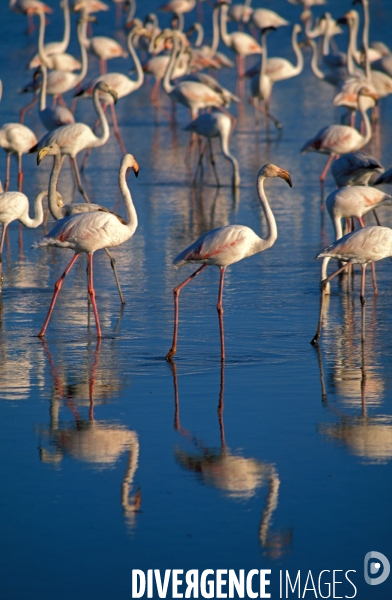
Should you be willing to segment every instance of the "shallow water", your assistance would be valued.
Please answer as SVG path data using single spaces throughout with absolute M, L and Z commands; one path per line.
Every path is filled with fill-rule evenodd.
M 232 142 L 232 152 L 239 158 L 242 182 L 237 196 L 232 197 L 229 168 L 216 149 L 217 166 L 224 185 L 217 192 L 212 171 L 206 166 L 203 190 L 191 188 L 192 174 L 183 160 L 189 135 L 181 129 L 189 120 L 184 107 L 177 108 L 177 128 L 172 128 L 149 107 L 150 84 L 118 103 L 118 116 L 127 150 L 140 162 L 140 178 L 128 177 L 139 219 L 138 231 L 130 241 L 114 251 L 127 304 L 121 309 L 107 256 L 98 252 L 94 259 L 96 293 L 104 339 L 97 343 L 93 316 L 87 317 L 85 258 L 81 256 L 63 287 L 44 341 L 35 337 L 45 317 L 54 284 L 72 255 L 60 249 L 29 249 L 45 230 L 24 230 L 21 243 L 18 224 L 11 225 L 5 248 L 0 338 L 1 507 L 1 598 L 132 598 L 132 569 L 271 569 L 271 597 L 279 597 L 279 571 L 301 572 L 302 588 L 309 569 L 316 580 L 322 569 L 338 570 L 338 581 L 349 568 L 360 598 L 390 599 L 392 577 L 380 586 L 368 586 L 363 579 L 364 554 L 374 549 L 391 558 L 392 355 L 391 262 L 377 264 L 379 295 L 374 299 L 369 276 L 366 297 L 366 342 L 361 346 L 360 276 L 356 273 L 353 294 L 346 295 L 345 280 L 333 284 L 319 350 L 309 345 L 316 328 L 319 308 L 319 263 L 312 257 L 332 239 L 332 226 L 320 211 L 319 174 L 326 159 L 316 155 L 300 155 L 299 148 L 323 126 L 334 122 L 333 89 L 312 77 L 308 53 L 301 77 L 275 85 L 271 107 L 285 126 L 281 135 L 256 124 L 245 92 Z M 224 300 L 226 362 L 222 369 L 217 313 L 218 269 L 207 269 L 181 293 L 178 352 L 172 365 L 164 360 L 171 343 L 173 319 L 172 288 L 193 271 L 191 267 L 173 271 L 169 266 L 176 255 L 207 229 L 240 222 L 266 234 L 266 228 L 254 184 L 259 167 L 270 161 L 291 172 L 293 190 L 282 180 L 267 181 L 266 191 L 277 221 L 279 236 L 273 248 L 231 267 L 226 272 Z M 23 69 L 34 50 L 35 36 L 24 36 L 25 18 L 9 12 L 5 3 L 0 7 L 4 37 L 0 47 L 3 85 L 2 121 L 16 121 L 26 98 L 15 94 L 29 77 Z M 114 136 L 105 147 L 92 152 L 83 180 L 92 200 L 124 213 L 117 177 L 121 154 Z M 391 164 L 392 111 L 390 97 L 380 102 L 382 125 L 379 139 L 369 146 L 387 169 Z M 46 186 L 52 162 L 46 158 L 37 169 L 34 156 L 26 156 L 24 189 L 31 199 Z M 371 36 L 388 42 L 391 5 L 380 0 L 373 5 Z M 290 46 L 290 30 L 269 35 L 270 54 L 294 58 Z M 60 189 L 67 201 L 76 194 L 67 164 L 61 174 Z M 96 33 L 114 35 L 114 7 L 98 22 Z M 268 5 L 295 22 L 300 10 L 282 1 Z M 90 100 L 78 102 L 77 118 L 93 124 Z M 327 6 L 336 17 L 351 6 L 334 0 Z M 37 116 L 27 115 L 26 123 L 39 135 L 44 133 Z M 353 596 L 353 588 L 348 583 L 336 587 L 336 596 Z M 138 4 L 141 17 L 158 5 L 153 0 Z M 390 207 L 380 209 L 381 223 L 392 226 Z M 234 75 L 223 72 L 219 79 L 234 91 Z M 126 71 L 131 63 L 117 59 L 111 69 Z M 54 31 L 61 35 L 61 17 L 52 17 Z M 334 190 L 332 176 L 328 175 L 324 193 Z M 91 74 L 97 73 L 97 61 L 91 60 Z

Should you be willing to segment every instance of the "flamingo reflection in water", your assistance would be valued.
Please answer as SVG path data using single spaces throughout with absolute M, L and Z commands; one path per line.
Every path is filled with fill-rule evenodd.
M 121 502 L 127 524 L 133 529 L 141 504 L 141 492 L 139 488 L 134 495 L 130 496 L 138 463 L 140 447 L 137 433 L 121 425 L 96 420 L 94 416 L 94 408 L 97 400 L 102 402 L 111 397 L 116 386 L 121 387 L 120 379 L 113 378 L 113 370 L 108 371 L 108 379 L 103 376 L 105 370 L 99 369 L 100 347 L 101 341 L 99 337 L 87 378 L 75 385 L 69 383 L 66 376 L 55 363 L 45 340 L 41 339 L 54 382 L 54 391 L 50 405 L 50 428 L 41 428 L 39 450 L 41 460 L 46 463 L 59 464 L 65 455 L 82 462 L 87 463 L 99 471 L 114 467 L 123 453 L 128 452 L 127 464 L 121 487 Z M 72 412 L 73 420 L 67 424 L 59 419 L 62 403 Z M 88 397 L 88 418 L 81 417 L 78 406 L 85 404 Z M 46 438 L 46 444 L 49 448 L 43 446 Z M 80 377 L 81 370 L 77 369 Z
M 206 485 L 222 491 L 228 498 L 236 500 L 247 500 L 254 497 L 260 487 L 267 486 L 268 490 L 264 508 L 261 515 L 258 535 L 260 543 L 266 554 L 273 559 L 278 559 L 290 548 L 292 541 L 292 533 L 290 529 L 271 532 L 270 528 L 273 515 L 277 508 L 280 483 L 279 475 L 273 464 L 259 461 L 253 458 L 246 458 L 237 453 L 232 453 L 226 444 L 223 415 L 224 407 L 224 362 L 221 363 L 221 371 L 218 416 L 220 432 L 220 449 L 206 447 L 201 440 L 181 426 L 180 419 L 177 367 L 174 361 L 170 361 L 173 376 L 175 408 L 174 427 L 181 435 L 190 440 L 198 452 L 189 452 L 176 447 L 175 452 L 176 460 L 182 467 L 199 475 Z
M 383 386 L 379 376 L 376 372 L 376 366 L 367 366 L 368 355 L 364 344 L 360 344 L 360 357 L 356 356 L 357 362 L 361 362 L 357 369 L 357 376 L 353 377 L 351 370 L 346 376 L 345 388 L 346 392 L 350 385 L 352 395 L 356 394 L 357 403 L 360 407 L 360 415 L 349 414 L 341 409 L 337 403 L 329 402 L 328 397 L 321 349 L 317 347 L 323 405 L 339 419 L 334 423 L 323 423 L 318 426 L 319 433 L 329 440 L 336 442 L 350 453 L 362 459 L 368 463 L 386 463 L 392 459 L 392 416 L 384 414 L 369 414 L 368 408 L 373 409 L 382 402 Z M 345 401 L 344 396 L 339 399 L 339 404 Z M 340 339 L 336 346 L 342 346 Z M 342 378 L 342 373 L 338 376 Z

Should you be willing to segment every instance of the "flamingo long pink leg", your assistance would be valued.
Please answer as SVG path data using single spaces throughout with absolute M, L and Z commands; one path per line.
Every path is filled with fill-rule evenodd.
M 85 202 L 90 203 L 90 201 L 82 185 L 79 171 L 75 157 L 70 157 L 71 162 L 73 166 L 77 182 L 78 189 L 79 191 L 82 195 L 85 201 Z
M 4 242 L 7 228 L 7 224 L 3 224 L 3 228 L 2 233 L 0 245 L 0 292 L 1 290 L 3 281 L 2 268 L 2 257 Z
M 335 157 L 335 154 L 331 153 L 325 166 L 320 176 L 320 182 L 323 183 L 324 183 L 326 176 L 330 166 L 333 161 Z
M 10 180 L 10 163 L 11 157 L 10 153 L 7 153 L 6 162 L 6 169 L 5 182 L 4 191 L 7 192 L 9 188 Z
M 366 264 L 362 264 L 362 269 L 361 288 L 361 292 L 360 296 L 361 304 L 364 305 L 365 303 L 365 278 Z
M 225 359 L 224 331 L 223 316 L 223 291 L 224 283 L 225 267 L 220 267 L 220 281 L 218 298 L 217 309 L 219 318 L 220 330 L 221 354 L 221 360 L 224 361 Z
M 182 288 L 205 268 L 209 265 L 204 264 L 199 268 L 179 285 L 173 289 L 174 301 L 174 326 L 173 341 L 172 346 L 170 350 L 166 356 L 166 360 L 170 360 L 176 352 L 177 343 L 178 327 L 179 303 L 179 295 Z
M 22 160 L 22 155 L 20 154 L 18 154 L 18 191 L 21 192 L 22 192 L 23 183 L 23 179 Z
M 88 255 L 89 272 L 88 285 L 88 291 L 91 301 L 93 308 L 96 323 L 97 333 L 97 337 L 100 338 L 102 337 L 101 329 L 99 320 L 98 311 L 95 298 L 95 291 L 93 285 L 93 253 L 89 254 Z
M 69 272 L 79 255 L 75 254 L 69 263 L 64 272 L 59 279 L 55 284 L 54 291 L 52 299 L 47 316 L 42 327 L 42 328 L 37 337 L 44 337 L 49 321 L 59 293 L 61 289 L 64 279 Z
M 378 291 L 376 277 L 375 265 L 373 261 L 371 264 L 372 274 L 372 278 L 373 284 L 374 294 L 378 295 Z M 362 228 L 366 227 L 365 226 L 364 222 L 362 218 L 363 217 L 358 217 L 358 220 Z M 364 292 L 363 294 L 362 293 L 364 299 Z M 364 277 L 364 274 L 361 275 Z
M 320 310 L 318 326 L 317 332 L 313 338 L 310 343 L 313 345 L 316 345 L 321 334 L 322 324 L 322 319 L 324 306 L 325 290 L 327 283 L 337 275 L 347 268 L 350 263 L 346 263 L 338 269 L 328 277 L 321 282 L 321 291 Z
M 126 150 L 118 125 L 116 113 L 115 109 L 114 104 L 110 104 L 110 110 L 111 108 L 113 126 L 114 132 L 120 146 L 121 152 L 126 155 Z

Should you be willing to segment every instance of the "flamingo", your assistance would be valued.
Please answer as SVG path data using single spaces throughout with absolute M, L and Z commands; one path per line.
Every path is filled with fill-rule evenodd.
M 238 31 L 229 34 L 227 30 L 227 16 L 229 5 L 225 2 L 221 2 L 220 29 L 222 42 L 237 55 L 237 65 L 238 75 L 240 78 L 244 76 L 244 60 L 247 55 L 261 54 L 262 50 L 261 46 L 256 41 L 251 35 Z
M 318 54 L 317 45 L 315 41 L 311 38 L 307 38 L 305 44 L 311 47 L 312 51 L 311 68 L 312 72 L 317 78 L 326 82 L 327 83 L 336 87 L 340 86 L 347 78 L 347 71 L 345 67 L 341 66 L 336 67 L 324 72 L 319 68 L 318 63 Z
M 370 180 L 377 171 L 382 171 L 383 167 L 374 157 L 367 153 L 359 151 L 345 154 L 332 163 L 331 171 L 337 186 L 340 188 L 347 186 L 358 186 L 362 185 L 367 186 Z
M 22 155 L 28 153 L 37 142 L 37 139 L 33 131 L 24 125 L 19 123 L 6 123 L 0 127 L 0 146 L 4 149 L 7 154 L 6 164 L 5 187 L 5 191 L 8 191 L 10 179 L 10 162 L 11 154 L 16 154 L 18 158 L 18 191 L 22 192 L 23 182 Z
M 327 197 L 326 202 L 327 209 L 334 226 L 335 240 L 342 238 L 343 234 L 342 223 L 342 219 L 348 219 L 357 218 L 361 227 L 364 228 L 363 216 L 385 202 L 392 200 L 391 196 L 373 187 L 358 185 L 354 185 L 335 190 Z M 321 280 L 327 279 L 327 267 L 331 257 L 326 257 L 323 261 L 321 271 Z M 374 263 L 372 263 L 372 269 L 374 290 L 377 294 L 377 289 Z M 329 283 L 325 288 L 325 293 L 329 293 Z M 380 224 L 377 219 L 378 225 Z
M 251 17 L 251 21 L 255 27 L 259 29 L 263 29 L 267 27 L 272 27 L 277 28 L 281 26 L 286 26 L 290 24 L 289 22 L 274 11 L 264 8 L 258 8 L 253 11 Z
M 49 185 L 48 196 L 49 208 L 52 216 L 55 220 L 59 220 L 77 214 L 95 211 L 111 212 L 106 208 L 98 204 L 86 203 L 74 203 L 63 206 L 61 195 L 57 191 L 57 185 L 59 173 L 61 169 L 62 161 L 61 150 L 58 144 L 54 143 L 41 149 L 37 157 L 37 162 L 39 165 L 46 155 L 54 156 L 53 166 L 50 178 Z M 123 296 L 116 267 L 116 261 L 107 248 L 104 249 L 110 260 L 120 297 L 121 303 L 125 305 L 125 300 Z M 125 224 L 124 219 L 113 213 L 119 219 L 121 223 Z
M 232 184 L 234 188 L 238 187 L 240 183 L 240 177 L 238 161 L 229 151 L 229 142 L 232 126 L 230 117 L 220 112 L 216 111 L 211 113 L 205 113 L 199 116 L 193 121 L 185 127 L 186 131 L 194 132 L 207 138 L 210 150 L 211 161 L 213 161 L 211 143 L 211 138 L 219 137 L 221 146 L 222 153 L 231 164 L 233 169 Z M 220 186 L 219 180 L 216 173 L 214 162 L 212 162 L 215 175 L 217 179 L 217 185 Z M 199 164 L 201 165 L 202 155 L 201 153 Z
M 39 0 L 10 0 L 9 6 L 12 11 L 19 14 L 25 14 L 28 18 L 29 24 L 27 32 L 31 33 L 34 29 L 32 18 L 34 14 L 38 14 L 40 12 L 50 14 L 54 11 L 47 5 Z
M 190 12 L 195 8 L 196 4 L 196 0 L 168 0 L 168 2 L 160 7 L 161 11 L 169 12 L 173 12 L 179 20 L 178 27 L 179 31 L 183 31 L 184 25 L 184 14 Z
M 312 151 L 328 154 L 330 155 L 325 167 L 320 176 L 321 183 L 323 183 L 330 165 L 336 156 L 350 152 L 355 152 L 367 144 L 371 138 L 372 132 L 370 122 L 364 107 L 364 100 L 367 95 L 376 100 L 377 98 L 372 90 L 363 85 L 359 91 L 359 98 L 358 103 L 360 111 L 365 127 L 365 134 L 361 135 L 354 127 L 343 125 L 330 125 L 320 130 L 315 137 L 305 143 L 301 149 L 301 153 Z
M 127 76 L 121 73 L 108 73 L 101 75 L 85 85 L 80 91 L 75 94 L 76 97 L 92 97 L 94 88 L 97 84 L 103 81 L 115 91 L 117 95 L 117 100 L 130 94 L 140 88 L 144 80 L 144 75 L 143 70 L 134 48 L 133 43 L 133 39 L 139 31 L 135 26 L 129 34 L 127 40 L 128 48 L 133 60 L 137 74 L 136 80 L 131 79 Z M 112 113 L 113 127 L 122 152 L 125 154 L 126 150 L 119 130 L 116 113 L 114 105 L 115 101 L 113 96 L 109 93 L 101 94 L 101 99 L 105 106 L 109 105 Z
M 173 289 L 174 299 L 174 329 L 172 346 L 166 357 L 168 361 L 176 354 L 177 345 L 179 302 L 179 297 L 181 289 L 210 264 L 220 267 L 220 282 L 217 309 L 219 317 L 221 332 L 221 359 L 225 359 L 223 336 L 223 306 L 222 301 L 225 269 L 231 264 L 269 248 L 274 244 L 277 238 L 277 230 L 275 218 L 268 202 L 264 189 L 264 180 L 269 177 L 279 177 L 285 180 L 292 187 L 291 177 L 287 171 L 272 164 L 266 164 L 259 171 L 257 177 L 257 185 L 258 195 L 268 224 L 269 232 L 267 238 L 261 238 L 250 228 L 240 225 L 230 225 L 218 228 L 206 233 L 177 256 L 173 262 L 173 268 L 178 268 L 185 264 L 202 263 L 201 267 Z
M 38 13 L 44 17 L 40 19 L 39 46 L 41 44 L 41 51 L 36 54 L 30 61 L 28 67 L 30 69 L 37 68 L 43 64 L 41 56 L 45 56 L 45 63 L 49 68 L 54 69 L 68 71 L 73 71 L 81 68 L 80 62 L 70 55 L 66 53 L 70 39 L 70 21 L 69 0 L 63 0 L 62 4 L 64 16 L 64 29 L 63 40 L 56 42 L 51 42 L 44 45 L 43 43 L 45 31 L 45 19 L 42 12 Z
M 36 197 L 34 204 L 34 218 L 30 218 L 29 213 L 29 201 L 26 195 L 20 192 L 6 192 L 0 194 L 0 221 L 3 225 L 0 246 L 0 292 L 3 280 L 2 271 L 2 256 L 5 237 L 8 225 L 13 221 L 18 220 L 24 225 L 29 228 L 35 228 L 42 224 L 43 220 L 43 213 L 42 202 L 48 191 L 41 191 Z
M 105 36 L 95 36 L 89 39 L 86 34 L 86 29 L 83 29 L 82 43 L 90 53 L 94 54 L 100 60 L 100 68 L 101 74 L 107 73 L 107 60 L 120 57 L 125 58 L 129 55 L 116 40 Z M 88 12 L 86 9 L 81 9 L 83 17 L 87 16 Z
M 42 73 L 42 83 L 40 93 L 40 97 L 39 116 L 46 129 L 50 131 L 64 125 L 75 123 L 74 115 L 67 107 L 58 105 L 49 107 L 46 106 L 47 76 L 47 69 L 45 65 L 41 65 L 40 69 Z
M 317 344 L 321 334 L 323 310 L 326 286 L 334 277 L 347 268 L 348 264 L 360 264 L 362 271 L 361 289 L 360 296 L 362 307 L 365 303 L 365 276 L 366 266 L 379 260 L 392 256 L 392 229 L 380 226 L 369 226 L 364 228 L 350 233 L 339 239 L 319 253 L 315 258 L 324 258 L 329 257 L 341 260 L 346 263 L 321 282 L 321 296 L 319 322 L 317 331 L 311 342 L 314 346 Z M 362 340 L 364 333 L 362 329 Z
M 132 237 L 136 230 L 138 222 L 136 213 L 131 194 L 126 182 L 126 173 L 128 168 L 132 168 L 137 176 L 140 167 L 132 155 L 128 154 L 122 158 L 119 174 L 119 185 L 124 200 L 127 216 L 127 222 L 123 223 L 113 214 L 102 210 L 78 214 L 59 220 L 54 228 L 43 238 L 34 244 L 33 248 L 51 246 L 74 249 L 75 253 L 62 275 L 55 285 L 54 292 L 47 316 L 37 337 L 44 337 L 57 297 L 61 289 L 64 279 L 81 253 L 87 253 L 89 268 L 88 293 L 93 307 L 98 338 L 102 337 L 93 284 L 93 255 L 96 250 L 118 246 Z
M 181 37 L 182 44 L 182 34 L 175 30 L 173 31 L 167 30 L 161 34 L 165 37 L 172 35 L 174 43 L 172 53 L 163 81 L 163 87 L 165 92 L 174 100 L 184 105 L 190 109 L 192 120 L 196 119 L 199 109 L 212 106 L 219 107 L 228 105 L 228 100 L 222 94 L 215 91 L 210 87 L 198 81 L 183 81 L 174 86 L 170 81 L 171 75 L 175 68 L 178 61 L 179 42 Z
M 278 130 L 282 128 L 282 124 L 270 113 L 269 108 L 270 96 L 271 98 L 273 84 L 270 78 L 267 74 L 267 52 L 266 35 L 273 29 L 267 28 L 263 30 L 261 35 L 263 50 L 259 73 L 254 74 L 251 80 L 251 95 L 248 102 L 253 105 L 255 109 L 265 114 L 267 118 L 273 121 Z M 261 105 L 263 103 L 263 108 Z
M 93 103 L 100 120 L 102 128 L 102 132 L 101 136 L 96 136 L 88 125 L 81 123 L 76 123 L 68 125 L 64 125 L 44 135 L 38 143 L 31 148 L 30 152 L 36 152 L 49 145 L 55 142 L 59 145 L 63 156 L 68 155 L 73 166 L 79 191 L 88 203 L 89 201 L 88 197 L 82 185 L 76 159 L 76 155 L 82 150 L 89 148 L 102 146 L 107 142 L 110 133 L 108 123 L 102 107 L 99 101 L 99 91 L 111 94 L 116 101 L 117 99 L 117 93 L 103 81 L 96 84 L 93 95 Z

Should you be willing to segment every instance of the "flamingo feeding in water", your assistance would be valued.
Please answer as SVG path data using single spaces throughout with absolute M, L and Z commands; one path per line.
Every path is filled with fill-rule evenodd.
M 79 190 L 87 202 L 89 202 L 88 197 L 82 185 L 76 160 L 76 156 L 81 150 L 94 147 L 99 147 L 105 144 L 109 138 L 110 133 L 108 123 L 102 107 L 99 101 L 99 92 L 110 93 L 116 101 L 117 99 L 117 93 L 108 85 L 105 82 L 101 81 L 96 84 L 93 95 L 93 103 L 102 125 L 102 132 L 101 136 L 95 135 L 89 126 L 83 123 L 75 123 L 62 126 L 46 134 L 35 146 L 31 148 L 30 152 L 35 152 L 55 142 L 59 145 L 63 156 L 68 155 L 73 166 Z
M 63 159 L 61 155 L 61 150 L 58 144 L 54 143 L 44 148 L 38 153 L 37 162 L 39 165 L 46 155 L 54 156 L 53 166 L 50 178 L 49 184 L 48 201 L 51 214 L 55 220 L 59 220 L 77 214 L 95 211 L 111 212 L 106 208 L 98 204 L 86 203 L 74 203 L 63 206 L 61 195 L 57 191 L 57 182 Z M 117 286 L 122 304 L 125 304 L 116 268 L 116 261 L 107 248 L 104 249 L 109 257 L 116 281 Z M 125 221 L 119 216 L 112 212 L 119 219 L 121 223 L 125 224 Z
M 137 176 L 140 167 L 132 155 L 128 154 L 122 158 L 119 174 L 119 186 L 124 199 L 127 215 L 127 222 L 121 222 L 115 214 L 101 210 L 74 215 L 60 220 L 49 234 L 33 245 L 33 248 L 51 246 L 74 249 L 75 253 L 62 275 L 55 285 L 54 292 L 48 313 L 38 337 L 44 337 L 57 297 L 61 289 L 64 279 L 81 253 L 87 253 L 89 266 L 88 293 L 93 307 L 97 331 L 97 337 L 102 337 L 93 284 L 93 255 L 96 250 L 118 246 L 132 237 L 136 230 L 138 222 L 137 215 L 132 199 L 131 194 L 126 182 L 126 173 L 128 168 L 132 168 Z
M 349 233 L 336 241 L 317 255 L 316 258 L 324 258 L 328 257 L 337 259 L 345 262 L 345 264 L 321 282 L 321 296 L 319 322 L 317 331 L 311 342 L 315 346 L 321 335 L 325 290 L 329 282 L 333 278 L 344 270 L 351 264 L 360 264 L 362 269 L 361 290 L 360 297 L 362 306 L 365 304 L 365 273 L 367 264 L 392 256 L 392 229 L 380 226 L 369 226 L 362 229 Z M 365 332 L 362 328 L 362 341 Z
M 173 268 L 178 268 L 185 264 L 202 263 L 199 268 L 173 290 L 174 298 L 174 330 L 172 346 L 165 359 L 170 360 L 176 352 L 177 344 L 179 304 L 179 297 L 181 289 L 210 264 L 220 267 L 220 282 L 217 309 L 219 316 L 221 336 L 221 359 L 225 360 L 223 332 L 223 306 L 222 301 L 225 271 L 228 266 L 245 258 L 270 248 L 275 242 L 277 238 L 277 230 L 275 218 L 268 202 L 264 189 L 264 180 L 269 177 L 279 177 L 285 180 L 292 187 L 291 177 L 287 171 L 272 164 L 266 164 L 259 171 L 257 178 L 257 187 L 259 198 L 268 224 L 269 232 L 267 238 L 260 238 L 251 228 L 240 225 L 230 225 L 218 228 L 206 233 L 177 256 L 173 262 Z
M 2 254 L 5 237 L 8 225 L 13 221 L 18 220 L 27 227 L 32 228 L 38 227 L 43 221 L 43 211 L 42 204 L 43 198 L 47 195 L 47 191 L 43 191 L 38 194 L 34 203 L 34 210 L 35 214 L 34 218 L 29 218 L 29 202 L 27 196 L 20 192 L 6 192 L 0 194 L 0 221 L 3 225 L 0 246 L 0 291 L 2 284 Z

